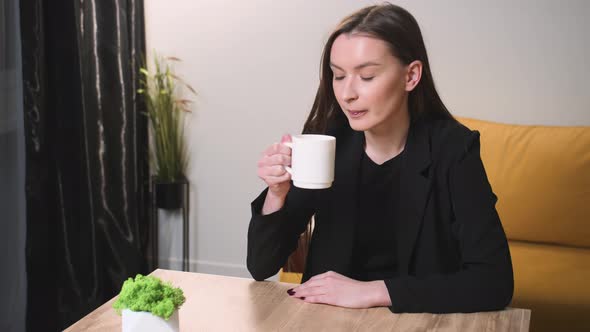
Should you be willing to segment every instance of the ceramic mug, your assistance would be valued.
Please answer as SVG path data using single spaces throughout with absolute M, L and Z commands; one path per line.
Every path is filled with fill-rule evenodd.
M 296 187 L 308 189 L 323 189 L 331 187 L 334 179 L 334 170 L 336 141 L 335 137 L 326 135 L 320 135 L 305 134 L 292 136 L 292 142 L 282 143 L 292 149 L 291 160 L 291 167 L 285 167 L 290 174 L 294 184 Z

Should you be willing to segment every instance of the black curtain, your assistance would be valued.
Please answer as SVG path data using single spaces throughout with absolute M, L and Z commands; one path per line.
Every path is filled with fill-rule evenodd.
M 147 258 L 150 238 L 148 223 L 148 180 L 147 121 L 137 94 L 138 70 L 144 50 L 143 0 L 78 1 L 70 0 L 51 1 L 21 0 L 20 4 L 26 149 L 26 189 L 27 231 L 26 255 L 27 277 L 27 331 L 55 331 L 64 329 L 117 294 L 124 280 L 136 274 L 148 272 Z

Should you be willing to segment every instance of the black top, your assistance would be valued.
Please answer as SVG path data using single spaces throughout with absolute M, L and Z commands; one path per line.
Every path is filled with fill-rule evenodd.
M 359 194 L 359 215 L 356 226 L 352 273 L 355 279 L 364 281 L 385 279 L 394 277 L 397 272 L 396 244 L 391 235 L 395 233 L 395 214 L 396 204 L 399 200 L 399 188 L 402 153 L 380 165 L 375 163 L 365 152 L 362 157 L 360 169 Z
M 393 302 L 390 308 L 393 312 L 420 312 L 443 313 L 501 310 L 509 304 L 513 293 L 513 273 L 508 243 L 495 207 L 497 199 L 488 181 L 480 155 L 479 133 L 470 130 L 453 119 L 443 120 L 418 119 L 412 122 L 401 162 L 399 198 L 393 222 L 395 231 L 389 234 L 396 247 L 397 276 L 383 279 Z M 330 270 L 347 276 L 352 276 L 355 229 L 358 220 L 359 186 L 361 161 L 364 149 L 364 135 L 349 128 L 326 133 L 337 137 L 334 182 L 331 188 L 320 190 L 303 189 L 292 186 L 282 209 L 267 215 L 260 214 L 268 190 L 263 191 L 252 203 L 252 216 L 248 229 L 247 266 L 254 279 L 263 280 L 276 274 L 297 246 L 300 235 L 306 228 L 311 216 L 315 214 L 315 226 L 308 253 L 302 281 Z

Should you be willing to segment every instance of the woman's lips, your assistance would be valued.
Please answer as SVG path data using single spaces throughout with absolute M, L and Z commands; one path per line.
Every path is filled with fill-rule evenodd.
M 364 110 L 348 110 L 349 116 L 352 118 L 359 118 L 363 116 L 368 111 Z

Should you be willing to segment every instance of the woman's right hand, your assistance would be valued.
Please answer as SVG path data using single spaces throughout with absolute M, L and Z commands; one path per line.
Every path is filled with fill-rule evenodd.
M 291 149 L 282 143 L 291 141 L 290 135 L 284 135 L 281 140 L 281 143 L 275 143 L 267 148 L 258 162 L 258 175 L 268 186 L 267 203 L 271 195 L 270 199 L 284 201 L 285 198 L 291 186 L 291 175 L 286 171 L 285 166 L 291 166 Z

